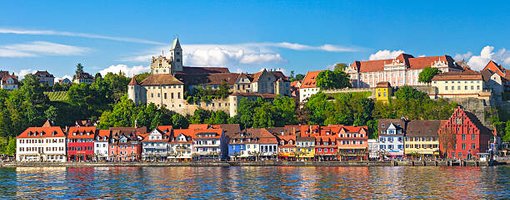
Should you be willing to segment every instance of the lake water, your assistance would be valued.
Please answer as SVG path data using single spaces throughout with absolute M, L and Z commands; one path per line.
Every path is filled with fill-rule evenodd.
M 431 198 L 436 199 L 479 199 L 510 198 L 510 166 L 500 166 L 496 167 L 102 167 L 66 168 L 62 167 L 40 168 L 0 168 L 0 199 L 13 198 L 96 198 L 177 199 L 307 199 L 313 198 L 330 199 L 336 198 L 379 199 Z

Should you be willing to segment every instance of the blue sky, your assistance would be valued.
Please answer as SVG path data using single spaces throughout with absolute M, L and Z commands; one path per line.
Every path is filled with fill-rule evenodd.
M 416 56 L 448 54 L 467 61 L 473 68 L 478 69 L 491 58 L 505 65 L 510 65 L 510 53 L 505 48 L 510 45 L 509 4 L 505 2 L 433 1 L 138 1 L 0 1 L 0 69 L 22 74 L 45 68 L 59 77 L 73 74 L 76 63 L 82 63 L 90 73 L 122 70 L 132 75 L 148 69 L 150 55 L 159 55 L 163 49 L 167 52 L 172 39 L 179 36 L 185 52 L 184 64 L 194 66 L 227 66 L 233 71 L 257 71 L 262 68 L 283 68 L 287 74 L 292 70 L 301 73 L 311 70 L 324 69 L 338 62 L 350 63 L 354 60 L 362 60 L 392 57 L 402 51 Z

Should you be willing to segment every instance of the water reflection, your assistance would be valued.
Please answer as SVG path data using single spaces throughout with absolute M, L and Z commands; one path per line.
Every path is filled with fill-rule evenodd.
M 0 168 L 0 195 L 2 199 L 11 197 L 47 199 L 60 198 L 124 198 L 147 199 L 237 199 L 252 198 L 275 199 L 308 199 L 312 198 L 327 199 L 347 198 L 362 199 L 384 199 L 393 198 L 397 199 L 416 198 L 451 199 L 479 199 L 510 198 L 510 167 L 498 167 L 340 167 L 167 167 L 130 167 L 66 168 L 62 167 L 40 168 Z

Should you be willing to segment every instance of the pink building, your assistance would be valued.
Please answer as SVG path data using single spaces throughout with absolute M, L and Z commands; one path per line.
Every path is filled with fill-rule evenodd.
M 438 68 L 441 72 L 462 71 L 462 67 L 457 64 L 453 59 L 453 58 L 447 55 L 440 56 L 414 57 L 408 54 L 401 54 L 393 59 L 374 60 L 362 61 L 354 61 L 346 71 L 350 76 L 353 87 L 358 88 L 374 88 L 380 82 L 389 82 L 392 86 L 417 85 L 426 85 L 423 83 L 418 82 L 418 75 L 424 68 L 429 67 Z

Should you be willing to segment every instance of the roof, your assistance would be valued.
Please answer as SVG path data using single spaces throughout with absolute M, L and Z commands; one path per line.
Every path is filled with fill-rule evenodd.
M 317 87 L 316 83 L 316 79 L 320 72 L 324 71 L 322 70 L 318 71 L 311 71 L 307 72 L 307 73 L 303 80 L 300 88 L 315 88 Z
M 265 99 L 273 99 L 277 97 L 278 96 L 277 94 L 263 93 L 234 93 L 230 95 L 232 96 L 245 97 L 259 97 Z
M 63 131 L 60 127 L 54 126 L 50 126 L 52 127 L 31 127 L 27 128 L 24 132 L 17 136 L 17 138 L 36 138 L 55 137 L 65 137 L 65 135 Z
M 237 133 L 240 133 L 241 131 L 240 125 L 238 124 L 217 124 L 219 125 L 214 125 L 211 127 L 215 128 L 219 128 L 223 129 L 227 137 L 229 137 Z
M 253 82 L 255 82 L 259 81 L 260 77 L 265 73 L 271 74 L 272 75 L 277 79 L 281 79 L 285 81 L 289 81 L 287 76 L 284 75 L 283 72 L 279 71 L 269 71 L 265 69 L 262 69 L 264 70 L 258 72 L 254 74 L 253 75 Z
M 176 38 L 173 40 L 172 49 L 176 49 L 176 48 L 180 49 L 181 47 L 180 43 L 178 38 Z
M 349 67 L 354 68 L 360 72 L 369 72 L 384 71 L 384 65 L 393 63 L 395 61 L 402 63 L 411 69 L 422 69 L 426 67 L 430 67 L 433 63 L 437 61 L 441 61 L 446 62 L 449 67 L 461 69 L 461 67 L 455 64 L 454 59 L 447 55 L 439 56 L 434 56 L 418 57 L 416 58 L 411 55 L 407 54 L 401 54 L 394 59 L 371 60 L 365 61 L 354 61 Z
M 99 130 L 98 132 L 98 136 L 101 137 L 110 137 L 110 132 L 111 134 L 110 130 Z
M 218 128 L 211 128 L 207 129 L 198 129 L 194 130 L 194 138 L 197 139 L 217 138 L 219 138 L 222 136 L 223 130 Z M 214 133 L 216 135 L 212 136 L 206 136 L 204 135 L 208 134 L 210 133 Z
M 73 80 L 80 79 L 94 79 L 94 77 L 88 73 L 84 72 L 81 73 L 73 75 Z
M 195 130 L 204 129 L 208 129 L 209 125 L 207 124 L 189 124 L 188 129 Z
M 139 133 L 145 133 L 147 132 L 147 128 L 145 127 L 136 128 L 134 127 L 110 127 L 109 130 L 112 131 L 112 134 L 122 134 Z
M 184 83 L 180 81 L 172 75 L 170 74 L 151 74 L 151 75 L 147 77 L 147 78 L 140 82 L 140 85 L 147 86 L 170 85 L 181 85 Z
M 387 88 L 391 87 L 391 84 L 388 82 L 378 82 L 376 86 L 378 88 Z
M 37 71 L 37 72 L 33 74 L 36 76 L 41 77 L 45 77 L 54 78 L 54 75 L 49 73 L 48 71 Z
M 194 67 L 184 66 L 182 72 L 176 72 L 176 74 L 204 74 L 221 73 L 230 73 L 229 69 L 225 67 Z
M 432 78 L 432 81 L 440 81 L 459 80 L 483 80 L 482 74 L 478 72 L 474 71 L 470 69 L 466 69 L 466 70 L 458 72 L 456 71 L 449 72 L 438 74 Z
M 492 72 L 492 73 L 496 73 L 501 76 L 504 77 L 506 76 L 506 71 L 503 67 L 492 60 L 490 60 L 487 64 L 482 71 L 486 71 L 488 70 Z
M 18 77 L 13 74 L 15 73 L 11 74 L 10 75 L 8 71 L 0 71 L 0 78 L 3 84 L 6 84 L 6 81 L 10 78 L 12 78 L 14 82 L 14 84 L 18 84 L 19 83 L 18 78 Z
M 387 130 L 391 123 L 395 125 L 397 129 L 403 129 L 404 127 L 404 122 L 400 119 L 379 119 L 378 122 L 378 130 L 379 132 Z
M 438 135 L 438 131 L 443 123 L 447 122 L 447 120 L 413 120 L 408 123 L 408 124 L 406 132 L 406 136 L 417 137 L 437 137 Z
M 135 85 L 139 85 L 138 81 L 136 80 L 136 76 L 133 76 L 129 84 L 127 84 L 131 86 Z
M 75 127 L 70 127 L 68 133 L 68 138 L 73 139 L 81 139 L 88 138 L 93 139 L 95 136 L 97 129 L 95 126 L 73 126 Z M 88 132 L 88 136 L 87 134 Z

